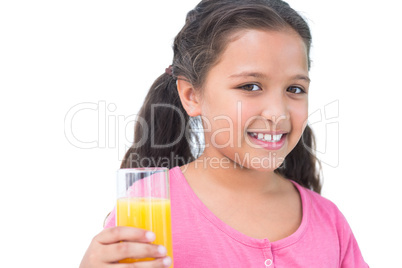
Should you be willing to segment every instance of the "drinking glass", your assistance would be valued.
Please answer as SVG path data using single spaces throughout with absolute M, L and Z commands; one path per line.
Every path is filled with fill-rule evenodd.
M 167 250 L 167 255 L 173 259 L 171 221 L 170 193 L 169 186 L 169 177 L 167 168 L 152 167 L 150 168 L 139 168 L 119 169 L 117 172 L 117 193 L 116 226 L 128 226 L 145 229 L 155 233 L 156 239 L 151 243 L 165 246 Z M 131 262 L 153 260 L 153 258 L 147 258 L 143 259 L 126 259 L 120 262 Z

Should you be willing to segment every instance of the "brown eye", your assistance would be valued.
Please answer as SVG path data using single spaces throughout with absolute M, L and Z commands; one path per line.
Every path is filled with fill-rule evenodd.
M 292 86 L 287 89 L 287 90 L 292 93 L 297 94 L 305 93 L 305 91 L 301 88 L 296 86 Z
M 246 90 L 247 91 L 252 91 L 261 90 L 261 89 L 258 85 L 252 84 L 246 84 L 248 85 L 244 85 L 239 88 Z

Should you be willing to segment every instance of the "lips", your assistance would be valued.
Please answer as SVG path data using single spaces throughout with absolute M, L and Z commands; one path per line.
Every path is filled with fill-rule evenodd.
M 249 132 L 247 133 L 253 143 L 262 147 L 265 149 L 270 150 L 276 150 L 281 148 L 284 144 L 286 140 L 287 134 L 288 133 L 269 133 L 253 132 Z

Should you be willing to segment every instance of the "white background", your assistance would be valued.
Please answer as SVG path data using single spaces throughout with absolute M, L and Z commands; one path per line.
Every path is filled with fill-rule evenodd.
M 5 267 L 77 267 L 92 237 L 101 230 L 104 218 L 114 205 L 115 175 L 124 152 L 124 141 L 132 139 L 132 124 L 127 123 L 129 116 L 136 114 L 151 83 L 172 61 L 172 40 L 184 23 L 185 14 L 199 2 L 193 0 L 149 1 L 19 1 L 0 1 L 0 114 L 1 118 L 0 145 L 0 188 L 1 220 L 0 235 L 2 247 L 0 266 Z M 397 1 L 348 1 L 291 0 L 290 4 L 308 18 L 313 34 L 313 40 L 310 100 L 310 112 L 321 111 L 324 121 L 313 124 L 323 160 L 324 186 L 322 194 L 337 204 L 350 223 L 365 259 L 373 267 L 398 267 L 400 260 L 402 234 L 400 166 L 400 121 L 397 107 L 401 105 L 401 53 L 400 22 Z M 71 127 L 75 136 L 82 141 L 98 141 L 98 148 L 88 149 L 77 148 L 65 135 L 65 118 L 71 108 L 80 103 L 100 104 L 98 111 L 88 110 L 76 114 Z M 325 105 L 332 118 L 325 122 Z M 98 118 L 98 112 L 106 114 L 106 119 Z M 110 110 L 102 110 L 102 104 L 109 105 Z M 116 127 L 119 117 L 126 120 Z

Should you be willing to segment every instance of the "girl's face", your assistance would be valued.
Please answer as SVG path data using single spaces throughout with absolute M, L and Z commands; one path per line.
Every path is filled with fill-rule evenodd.
M 306 47 L 299 35 L 291 30 L 282 31 L 243 30 L 235 34 L 221 56 L 217 64 L 211 68 L 204 83 L 200 106 L 203 120 L 206 146 L 204 153 L 208 157 L 220 159 L 229 158 L 238 166 L 264 171 L 273 170 L 280 166 L 284 159 L 296 145 L 301 137 L 307 121 L 308 113 L 308 98 L 307 93 L 309 88 L 308 63 Z M 219 163 L 224 167 L 225 163 L 234 165 L 229 161 Z

